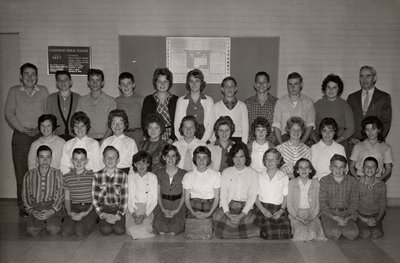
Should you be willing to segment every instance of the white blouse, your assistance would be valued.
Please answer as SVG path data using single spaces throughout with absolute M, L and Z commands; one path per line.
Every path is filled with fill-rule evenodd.
M 130 168 L 132 165 L 132 156 L 138 152 L 138 149 L 135 141 L 131 138 L 123 134 L 119 136 L 118 137 L 114 135 L 113 135 L 105 139 L 101 145 L 100 150 L 100 158 L 102 158 L 102 156 L 104 149 L 108 146 L 114 146 L 119 152 L 119 158 L 120 160 L 118 164 L 117 163 L 117 168 Z
M 190 197 L 193 198 L 207 199 L 211 199 L 215 197 L 214 193 L 214 189 L 220 188 L 221 180 L 220 173 L 209 168 L 204 172 L 200 172 L 196 169 L 190 172 L 186 173 L 184 177 L 182 182 L 183 188 L 190 191 Z
M 289 179 L 287 175 L 281 171 L 277 171 L 271 180 L 268 174 L 267 175 L 267 170 L 265 170 L 259 174 L 259 181 L 258 196 L 260 201 L 264 203 L 268 203 L 276 205 L 282 204 L 284 196 L 287 196 L 288 192 L 288 187 Z
M 146 216 L 150 215 L 156 206 L 157 204 L 157 196 L 158 194 L 157 189 L 158 183 L 156 175 L 152 173 L 148 172 L 142 177 L 137 173 L 131 171 L 128 177 L 128 209 L 131 214 L 137 210 L 136 203 L 146 203 Z

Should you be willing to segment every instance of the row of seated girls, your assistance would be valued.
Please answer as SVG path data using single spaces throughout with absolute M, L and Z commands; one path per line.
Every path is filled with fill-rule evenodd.
M 195 137 L 200 128 L 195 118 L 189 115 L 182 119 L 179 129 L 181 139 L 171 145 L 160 139 L 164 128 L 161 117 L 156 114 L 146 118 L 146 140 L 136 145 L 134 140 L 123 135 L 129 124 L 128 119 L 124 110 L 115 110 L 110 113 L 108 124 L 114 134 L 99 145 L 97 141 L 86 136 L 90 126 L 90 119 L 82 112 L 77 112 L 72 116 L 71 127 L 76 137 L 63 144 L 61 154 L 56 152 L 60 147 L 50 147 L 32 143 L 31 154 L 37 165 L 24 176 L 23 199 L 25 208 L 28 213 L 27 230 L 30 235 L 37 235 L 45 226 L 52 235 L 61 230 L 63 235 L 75 234 L 84 235 L 92 230 L 99 216 L 102 234 L 123 234 L 126 230 L 135 238 L 151 237 L 155 234 L 176 234 L 184 231 L 187 238 L 209 239 L 214 235 L 219 238 L 241 238 L 257 236 L 268 239 L 283 239 L 306 240 L 345 237 L 349 239 L 355 239 L 361 230 L 361 237 L 379 237 L 383 235 L 381 223 L 386 205 L 386 184 L 378 178 L 384 175 L 386 166 L 391 164 L 390 148 L 382 141 L 380 120 L 374 117 L 363 119 L 363 129 L 366 139 L 354 148 L 349 167 L 352 176 L 347 175 L 347 162 L 342 147 L 333 141 L 338 129 L 335 121 L 329 118 L 322 120 L 319 129 L 321 141 L 310 148 L 299 140 L 306 126 L 301 118 L 293 117 L 288 120 L 286 130 L 290 136 L 289 140 L 276 147 L 266 140 L 270 127 L 265 118 L 259 118 L 254 121 L 252 129 L 256 139 L 247 146 L 241 142 L 233 143 L 232 136 L 236 127 L 229 116 L 221 116 L 214 125 L 215 142 L 207 145 Z M 39 118 L 39 127 L 43 137 L 52 136 L 57 120 L 49 115 Z M 43 182 L 47 182 L 45 199 L 37 199 L 38 189 L 43 189 Z M 52 161 L 59 162 L 62 173 L 51 165 Z M 63 205 L 67 214 L 62 218 Z M 319 219 L 321 213 L 322 227 Z

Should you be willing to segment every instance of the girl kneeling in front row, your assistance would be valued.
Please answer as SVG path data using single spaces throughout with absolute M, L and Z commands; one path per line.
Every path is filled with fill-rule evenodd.
M 278 170 L 278 165 L 282 159 L 280 152 L 274 148 L 273 148 L 266 151 L 263 157 L 263 161 L 266 169 L 259 174 L 259 180 L 258 197 L 256 201 L 256 218 L 255 223 L 260 229 L 260 236 L 265 239 L 287 239 L 291 238 L 291 225 L 286 210 L 289 177 L 286 174 Z
M 205 146 L 199 146 L 194 150 L 193 157 L 193 162 L 196 166 L 193 171 L 186 174 L 183 179 L 183 185 L 185 196 L 185 203 L 189 212 L 188 213 L 186 223 L 186 237 L 192 239 L 212 239 L 212 221 L 211 217 L 219 202 L 220 186 L 220 173 L 213 170 L 208 167 L 211 162 L 211 151 Z

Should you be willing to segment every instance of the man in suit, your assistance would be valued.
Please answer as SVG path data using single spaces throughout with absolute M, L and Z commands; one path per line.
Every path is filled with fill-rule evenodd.
M 376 116 L 383 122 L 383 136 L 386 137 L 390 129 L 392 116 L 391 98 L 389 94 L 376 88 L 375 85 L 377 78 L 376 70 L 370 66 L 362 66 L 360 70 L 359 80 L 361 89 L 349 95 L 347 101 L 352 109 L 354 117 L 355 127 L 355 132 L 349 141 L 352 146 L 359 142 L 362 138 L 361 131 L 361 124 L 364 117 L 371 116 Z

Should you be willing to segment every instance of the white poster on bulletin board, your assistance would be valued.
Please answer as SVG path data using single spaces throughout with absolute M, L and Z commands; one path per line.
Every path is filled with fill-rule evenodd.
M 186 83 L 186 76 L 187 72 L 195 68 L 199 69 L 203 72 L 207 83 L 221 83 L 223 78 L 230 75 L 230 55 L 231 39 L 223 37 L 166 37 L 166 55 L 167 67 L 170 69 L 174 76 L 174 83 Z

